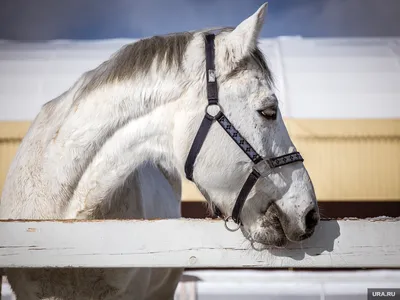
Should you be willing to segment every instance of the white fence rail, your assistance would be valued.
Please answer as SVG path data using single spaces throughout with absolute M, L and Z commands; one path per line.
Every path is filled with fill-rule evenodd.
M 291 245 L 288 249 L 266 250 L 261 251 L 252 247 L 240 231 L 230 232 L 226 230 L 222 221 L 212 220 L 179 219 L 146 221 L 142 220 L 72 221 L 0 221 L 0 267 L 165 267 L 207 268 L 230 267 L 246 267 L 250 268 L 269 267 L 322 267 L 326 268 L 349 267 L 400 267 L 400 218 L 376 218 L 360 220 L 356 219 L 322 221 L 313 237 L 298 245 Z
M 234 271 L 220 270 L 191 270 L 185 272 L 175 294 L 174 300 L 219 300 L 223 299 L 236 300 L 332 300 L 367 300 L 367 290 L 371 288 L 388 289 L 400 288 L 400 271 L 396 270 L 339 271 L 334 272 L 326 271 L 313 272 L 297 271 L 293 272 L 277 270 L 272 272 L 260 272 L 256 270 L 238 270 Z M 16 300 L 9 285 L 4 283 L 2 300 Z M 387 297 L 388 300 L 394 297 Z

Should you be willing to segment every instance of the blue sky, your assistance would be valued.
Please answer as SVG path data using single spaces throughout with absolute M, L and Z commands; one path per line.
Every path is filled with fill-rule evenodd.
M 159 34 L 218 26 L 234 26 L 257 10 L 264 0 L 0 0 L 0 39 L 27 40 L 128 38 L 139 38 Z M 269 37 L 284 35 L 298 35 L 316 37 L 349 36 L 400 36 L 400 0 L 269 0 L 268 14 L 262 36 Z

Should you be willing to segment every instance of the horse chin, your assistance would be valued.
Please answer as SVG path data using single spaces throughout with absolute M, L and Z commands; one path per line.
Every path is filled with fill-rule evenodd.
M 285 248 L 287 245 L 289 241 L 286 237 L 285 234 L 278 232 L 273 233 L 269 232 L 268 234 L 258 234 L 254 236 L 253 241 L 254 242 L 260 244 L 262 248 Z
M 270 205 L 265 213 L 261 218 L 259 225 L 256 231 L 251 234 L 252 238 L 251 237 L 252 241 L 262 245 L 262 247 L 273 248 L 284 248 L 288 245 L 289 240 L 285 233 L 285 232 L 277 207 L 274 205 Z
M 279 248 L 283 248 L 287 245 L 289 241 L 285 234 L 282 226 L 279 220 L 273 222 L 273 224 L 270 223 L 270 221 L 265 221 L 262 223 L 269 223 L 269 227 L 262 227 L 260 231 L 255 234 L 253 238 L 253 241 L 258 243 L 265 247 Z

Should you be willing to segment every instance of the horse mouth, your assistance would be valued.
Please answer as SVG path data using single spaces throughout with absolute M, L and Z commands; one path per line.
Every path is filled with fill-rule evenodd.
M 263 215 L 261 221 L 260 225 L 260 229 L 256 233 L 252 234 L 252 240 L 257 243 L 262 244 L 263 247 L 284 248 L 288 244 L 289 240 L 285 232 L 283 221 L 280 212 L 276 205 L 271 204 L 267 209 Z
M 279 248 L 283 248 L 284 247 L 288 244 L 289 240 L 285 233 L 285 231 L 281 221 L 279 217 L 275 215 L 274 214 L 268 222 L 262 222 L 269 224 L 269 230 L 267 231 L 272 231 L 269 236 L 269 238 L 264 242 L 268 242 L 264 245 L 268 246 L 271 246 Z
M 271 203 L 262 215 L 257 230 L 251 235 L 253 241 L 263 245 L 263 247 L 285 248 L 290 243 L 298 243 L 311 237 L 315 231 L 315 227 L 305 231 L 302 230 L 293 226 L 288 218 L 279 208 L 276 204 Z

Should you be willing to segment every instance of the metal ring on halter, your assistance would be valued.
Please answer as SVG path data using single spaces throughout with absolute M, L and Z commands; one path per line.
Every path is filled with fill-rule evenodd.
M 237 229 L 236 227 L 234 228 L 229 228 L 227 224 L 230 219 L 234 220 L 232 218 L 232 216 L 229 216 L 224 219 L 225 223 L 225 226 L 227 230 L 233 232 L 239 230 L 241 226 L 240 224 L 237 224 Z
M 219 114 L 220 112 L 221 114 L 222 110 L 221 106 L 217 103 L 211 103 L 210 105 L 210 103 L 206 106 L 205 111 L 206 115 L 211 119 L 214 119 L 215 120 Z M 209 108 L 211 107 L 214 106 L 218 108 L 218 111 L 214 114 L 210 114 L 209 112 Z

